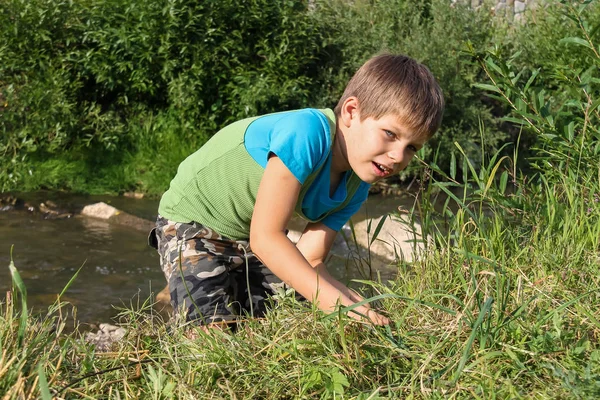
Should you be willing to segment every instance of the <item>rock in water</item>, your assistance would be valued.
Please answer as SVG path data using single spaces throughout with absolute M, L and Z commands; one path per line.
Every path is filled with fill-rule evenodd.
M 109 205 L 103 202 L 97 203 L 85 206 L 80 214 L 87 216 L 102 219 L 108 219 L 120 213 L 116 208 Z

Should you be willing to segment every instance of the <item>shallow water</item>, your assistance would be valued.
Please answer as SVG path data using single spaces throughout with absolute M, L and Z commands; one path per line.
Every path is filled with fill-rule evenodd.
M 14 245 L 13 260 L 22 277 L 27 289 L 29 306 L 39 311 L 45 310 L 56 298 L 78 269 L 82 268 L 76 279 L 61 299 L 76 306 L 78 320 L 85 323 L 93 323 L 109 321 L 119 313 L 115 307 L 129 306 L 133 304 L 135 308 L 146 300 L 152 292 L 157 293 L 164 287 L 165 283 L 156 251 L 147 245 L 147 233 L 95 219 L 79 216 L 66 219 L 44 219 L 42 215 L 22 210 L 0 212 L 0 299 L 4 298 L 6 293 L 11 287 L 11 279 L 8 267 L 10 260 L 10 248 Z M 102 196 L 78 196 L 61 193 L 41 192 L 16 195 L 34 205 L 51 199 L 62 208 L 70 210 L 80 209 L 85 205 L 103 201 L 124 211 L 146 219 L 155 219 L 159 200 L 136 199 Z M 357 267 L 354 257 L 348 257 L 350 250 L 343 240 L 337 240 L 328 264 L 332 274 L 343 280 L 366 277 L 367 269 Z M 372 218 L 397 209 L 401 203 L 404 207 L 410 207 L 411 198 L 374 197 L 369 200 L 368 213 Z M 380 265 L 379 270 L 384 277 L 391 277 L 397 269 Z M 356 218 L 365 218 L 363 209 Z
M 29 305 L 37 309 L 43 309 L 54 302 L 58 295 L 80 267 L 81 271 L 62 299 L 76 306 L 78 320 L 85 322 L 97 322 L 106 321 L 118 313 L 113 306 L 128 305 L 147 298 L 151 291 L 159 291 L 164 285 L 164 279 L 158 264 L 158 257 L 155 251 L 147 246 L 144 234 L 124 227 L 111 225 L 106 222 L 77 217 L 63 220 L 41 220 L 37 217 L 21 213 L 0 213 L 0 265 L 6 266 L 0 269 L 0 294 L 10 289 L 11 279 L 8 267 L 10 259 L 10 248 L 14 243 L 13 260 L 27 288 Z

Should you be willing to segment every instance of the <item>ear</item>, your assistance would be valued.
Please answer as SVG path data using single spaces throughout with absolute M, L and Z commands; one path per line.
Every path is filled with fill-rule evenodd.
M 346 99 L 343 103 L 340 112 L 340 118 L 345 127 L 349 127 L 353 119 L 360 119 L 359 112 L 359 105 L 358 100 L 355 96 L 351 96 Z

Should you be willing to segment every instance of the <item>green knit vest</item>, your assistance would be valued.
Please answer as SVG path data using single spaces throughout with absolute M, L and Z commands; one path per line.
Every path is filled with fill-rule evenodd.
M 223 236 L 235 240 L 241 240 L 249 237 L 251 219 L 258 189 L 264 170 L 248 153 L 244 144 L 245 131 L 251 123 L 259 117 L 253 117 L 235 122 L 225 127 L 212 137 L 207 143 L 181 163 L 177 173 L 170 186 L 161 199 L 159 207 L 159 215 L 176 222 L 197 222 L 214 230 Z M 347 195 L 345 201 L 335 208 L 322 215 L 316 220 L 311 220 L 302 213 L 302 200 L 323 166 L 324 162 L 308 176 L 301 189 L 295 210 L 304 220 L 316 222 L 345 207 L 359 188 L 361 180 L 352 172 L 346 181 Z M 331 109 L 320 110 L 327 116 L 330 127 L 332 145 L 336 129 L 335 115 Z

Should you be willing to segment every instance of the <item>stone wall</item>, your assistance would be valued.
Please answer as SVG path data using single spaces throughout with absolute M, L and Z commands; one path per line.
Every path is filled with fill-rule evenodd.
M 523 18 L 523 13 L 528 9 L 533 9 L 540 0 L 450 0 L 454 3 L 466 3 L 474 8 L 489 7 L 490 11 L 496 15 L 506 18 L 511 21 L 513 20 L 518 21 Z

